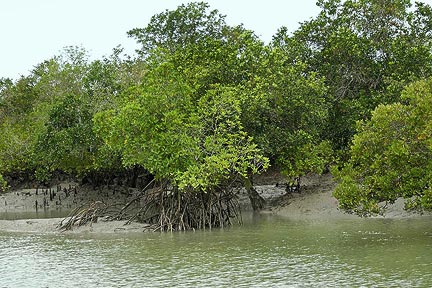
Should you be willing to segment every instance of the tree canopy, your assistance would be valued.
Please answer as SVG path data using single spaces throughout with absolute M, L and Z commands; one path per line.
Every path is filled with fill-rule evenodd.
M 432 66 L 432 10 L 430 6 L 405 0 L 348 0 L 319 0 L 321 13 L 313 19 L 301 23 L 299 29 L 290 34 L 284 26 L 279 29 L 269 44 L 263 43 L 255 33 L 240 25 L 228 26 L 224 16 L 204 2 L 194 2 L 154 15 L 146 27 L 132 29 L 127 33 L 141 46 L 134 56 L 124 56 L 121 46 L 114 48 L 112 55 L 91 62 L 85 48 L 67 46 L 63 53 L 36 65 L 30 74 L 14 80 L 0 78 L 0 192 L 5 190 L 10 182 L 28 180 L 47 182 L 58 172 L 90 179 L 101 173 L 107 177 L 121 171 L 133 174 L 138 170 L 150 174 L 160 186 L 160 198 L 170 204 L 163 219 L 177 219 L 176 224 L 167 220 L 161 229 L 188 229 L 224 224 L 221 214 L 236 206 L 231 188 L 244 185 L 257 208 L 262 207 L 260 197 L 253 188 L 252 176 L 271 166 L 292 178 L 313 172 L 321 173 L 338 160 L 341 168 L 336 173 L 340 183 L 335 193 L 342 209 L 360 214 L 380 213 L 384 202 L 393 202 L 399 197 L 407 198 L 409 207 L 431 209 L 430 105 Z M 148 198 L 152 213 L 163 207 Z M 196 215 L 187 207 L 200 207 Z M 202 207 L 212 212 L 202 214 Z
M 432 203 L 432 78 L 410 84 L 403 92 L 401 98 L 404 102 L 378 106 L 373 112 L 370 120 L 358 123 L 358 132 L 355 136 L 351 148 L 351 158 L 342 170 L 336 173 L 341 182 L 335 192 L 335 196 L 340 200 L 340 207 L 348 211 L 363 215 L 378 213 L 384 213 L 386 204 L 392 203 L 401 197 L 406 198 L 406 208 L 432 209 Z
M 397 102 L 403 87 L 410 82 L 430 76 L 432 71 L 431 47 L 432 48 L 431 20 L 432 8 L 424 3 L 416 2 L 414 8 L 409 0 L 392 0 L 388 1 L 376 0 L 369 1 L 361 0 L 321 0 L 317 3 L 322 12 L 315 18 L 302 23 L 299 29 L 289 36 L 286 28 L 280 29 L 273 39 L 273 45 L 290 52 L 292 61 L 300 60 L 308 64 L 310 70 L 315 71 L 324 77 L 329 90 L 327 100 L 330 106 L 327 126 L 324 132 L 326 138 L 332 141 L 334 148 L 344 151 L 348 148 L 355 131 L 356 121 L 369 118 L 372 110 L 380 104 Z

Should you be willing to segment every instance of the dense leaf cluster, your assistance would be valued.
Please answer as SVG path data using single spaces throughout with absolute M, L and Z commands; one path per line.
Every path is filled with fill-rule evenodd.
M 351 148 L 351 158 L 341 172 L 336 172 L 342 183 L 336 188 L 335 195 L 340 201 L 343 209 L 362 215 L 367 215 L 371 213 L 382 213 L 388 203 L 393 203 L 400 197 L 406 198 L 406 208 L 432 209 L 432 79 L 417 82 L 407 87 L 402 94 L 403 103 L 397 103 L 379 106 L 373 111 L 371 120 L 364 122 L 359 122 L 358 132 L 355 136 Z

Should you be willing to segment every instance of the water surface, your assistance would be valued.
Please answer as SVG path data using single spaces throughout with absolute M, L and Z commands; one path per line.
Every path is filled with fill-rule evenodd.
M 64 234 L 56 235 L 50 234 L 0 233 L 0 287 L 215 287 L 339 287 L 343 286 L 390 287 L 432 287 L 432 218 L 402 219 L 289 220 L 272 216 L 254 217 L 250 215 L 243 226 L 220 230 L 179 233 L 152 233 L 124 235 L 82 234 L 78 235 Z

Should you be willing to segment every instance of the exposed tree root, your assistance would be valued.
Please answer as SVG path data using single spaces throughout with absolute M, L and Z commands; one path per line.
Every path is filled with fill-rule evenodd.
M 176 231 L 187 230 L 220 228 L 233 224 L 233 221 L 242 222 L 238 200 L 234 192 L 222 189 L 208 192 L 181 192 L 165 184 L 149 190 L 150 184 L 136 197 L 123 206 L 115 205 L 108 206 L 100 201 L 92 203 L 87 206 L 82 206 L 74 210 L 69 216 L 62 220 L 58 227 L 61 231 L 70 230 L 75 226 L 79 226 L 93 223 L 97 221 L 99 217 L 105 217 L 109 220 L 126 220 L 126 224 L 135 221 L 150 224 L 152 231 Z
M 106 214 L 107 205 L 100 201 L 97 201 L 92 203 L 87 206 L 83 205 L 75 209 L 65 218 L 58 224 L 57 228 L 62 231 L 71 230 L 75 226 L 80 226 L 85 225 L 89 223 L 96 223 L 99 217 L 104 216 L 105 212 Z
M 252 207 L 254 211 L 259 211 L 263 209 L 265 207 L 266 203 L 265 199 L 261 197 L 253 186 L 251 179 L 249 177 L 245 177 L 244 179 L 243 177 L 243 184 L 248 194 L 248 196 L 251 202 Z
M 158 189 L 142 195 L 139 209 L 135 209 L 135 213 L 125 213 L 125 209 L 114 218 L 118 220 L 125 219 L 124 215 L 132 215 L 126 219 L 129 223 L 132 220 L 150 224 L 154 231 L 175 231 L 201 229 L 209 229 L 223 227 L 232 224 L 234 218 L 241 224 L 241 219 L 239 205 L 236 197 L 233 192 L 200 192 L 182 193 L 175 189 L 171 190 L 165 189 Z

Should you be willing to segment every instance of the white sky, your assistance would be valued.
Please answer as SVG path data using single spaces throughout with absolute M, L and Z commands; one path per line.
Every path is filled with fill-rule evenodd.
M 134 28 L 142 28 L 146 26 L 152 16 L 167 9 L 174 10 L 179 4 L 192 2 L 181 0 L 10 0 L 0 0 L 0 77 L 17 78 L 21 75 L 28 75 L 33 66 L 60 53 L 65 46 L 81 46 L 90 52 L 92 59 L 97 59 L 104 55 L 110 55 L 113 48 L 121 44 L 130 55 L 138 47 L 133 39 L 127 37 L 126 32 Z M 292 33 L 298 26 L 298 22 L 303 22 L 317 15 L 319 11 L 315 0 L 208 0 L 211 9 L 218 9 L 220 13 L 226 15 L 228 24 L 235 25 L 243 23 L 246 28 L 254 31 L 264 41 L 268 42 L 280 26 L 287 26 Z M 431 4 L 432 0 L 426 0 L 422 1 Z
M 81 46 L 89 51 L 93 60 L 105 55 L 110 55 L 113 48 L 121 44 L 130 55 L 138 47 L 133 39 L 127 37 L 126 32 L 134 28 L 142 28 L 146 26 L 152 16 L 167 9 L 172 10 L 181 4 L 191 2 L 182 0 L 50 0 L 0 0 L 0 77 L 7 77 L 15 79 L 20 75 L 28 75 L 33 66 L 60 53 L 65 46 Z M 285 25 L 294 31 L 298 23 L 318 14 L 319 10 L 315 4 L 315 0 L 288 1 L 284 0 L 209 0 L 210 8 L 219 10 L 221 14 L 227 15 L 227 24 L 234 25 L 243 23 L 245 27 L 252 30 L 265 41 L 269 41 L 279 27 Z

